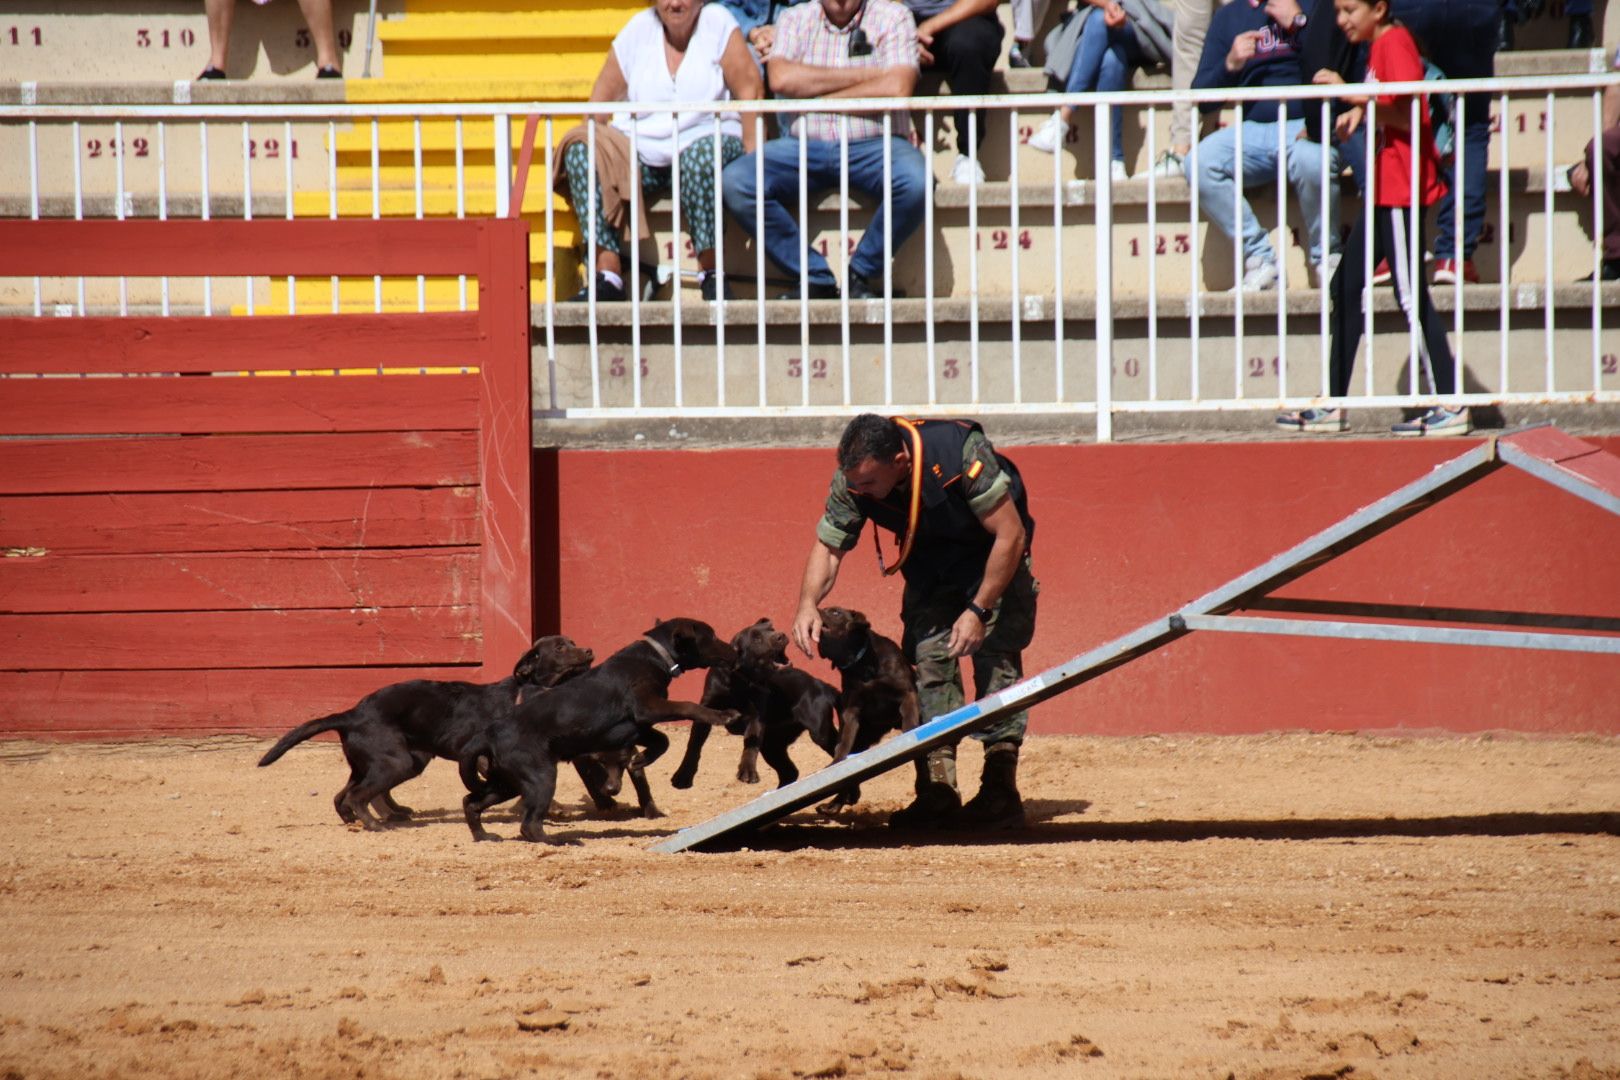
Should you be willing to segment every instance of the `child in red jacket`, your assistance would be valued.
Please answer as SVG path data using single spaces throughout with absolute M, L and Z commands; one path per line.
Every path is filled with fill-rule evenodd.
M 1413 231 L 1418 252 L 1424 251 L 1423 212 L 1444 194 L 1426 100 L 1418 102 L 1418 130 L 1413 140 L 1411 95 L 1377 95 L 1376 159 L 1369 196 L 1374 200 L 1372 262 L 1387 261 L 1393 272 L 1392 281 L 1400 307 L 1420 328 L 1419 355 L 1434 391 L 1443 396 L 1456 393 L 1454 360 L 1446 339 L 1446 328 L 1431 304 L 1424 273 L 1410 274 Z M 1426 71 L 1417 43 L 1408 30 L 1392 19 L 1389 0 L 1334 0 L 1337 23 L 1352 43 L 1370 42 L 1365 82 L 1422 82 Z M 1359 214 L 1331 284 L 1332 307 L 1331 396 L 1346 397 L 1362 332 L 1366 235 L 1365 215 Z M 1394 425 L 1396 435 L 1433 436 L 1466 434 L 1470 428 L 1468 409 L 1433 406 L 1420 417 Z M 1346 427 L 1345 410 L 1341 407 L 1288 413 L 1276 418 L 1279 426 L 1300 431 L 1342 431 Z M 1364 120 L 1368 98 L 1346 98 L 1353 108 L 1340 116 L 1335 126 L 1341 141 L 1355 131 Z M 1417 154 L 1417 214 L 1413 214 L 1413 166 L 1414 140 Z M 1343 82 L 1334 72 L 1320 73 L 1318 82 Z

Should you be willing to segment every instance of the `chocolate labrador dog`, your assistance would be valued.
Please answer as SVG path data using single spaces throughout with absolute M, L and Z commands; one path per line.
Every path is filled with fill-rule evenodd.
M 820 608 L 822 623 L 818 647 L 821 656 L 838 669 L 842 677 L 840 737 L 834 751 L 834 763 L 874 745 L 889 731 L 910 731 L 920 723 L 915 668 L 899 645 L 891 639 L 872 630 L 868 618 L 858 611 L 836 607 Z M 853 804 L 859 797 L 859 784 L 850 784 L 817 809 L 825 814 Z
M 578 678 L 525 702 L 481 732 L 461 752 L 461 776 L 469 791 L 463 802 L 466 820 L 475 840 L 495 839 L 483 828 L 482 813 L 490 807 L 521 795 L 525 804 L 520 836 L 531 842 L 549 841 L 544 831 L 544 815 L 554 793 L 559 762 L 639 747 L 642 766 L 656 759 L 668 745 L 668 739 L 652 727 L 657 723 L 683 719 L 721 726 L 739 719 L 736 710 L 717 711 L 696 703 L 673 701 L 667 697 L 670 681 L 684 670 L 736 662 L 736 651 L 718 638 L 710 625 L 692 618 L 658 621 L 646 634 Z M 487 770 L 481 769 L 480 758 L 487 759 Z
M 367 695 L 353 708 L 306 722 L 286 734 L 258 761 L 260 768 L 274 763 L 293 746 L 325 731 L 337 731 L 351 771 L 349 782 L 334 796 L 334 808 L 345 823 L 357 822 L 370 830 L 381 826 L 375 812 L 388 820 L 402 820 L 412 813 L 392 800 L 391 789 L 419 775 L 436 756 L 460 761 L 465 745 L 489 724 L 510 712 L 521 698 L 535 696 L 586 671 L 594 658 L 592 651 L 561 635 L 541 637 L 517 662 L 512 676 L 492 684 L 425 680 L 411 680 L 386 686 Z
M 787 662 L 787 636 L 774 628 L 770 619 L 762 618 L 737 633 L 730 641 L 738 656 L 737 664 L 711 667 L 707 676 L 701 703 L 710 708 L 734 708 L 743 716 L 726 730 L 745 737 L 737 778 L 744 783 L 758 784 L 757 760 L 761 753 L 777 775 L 779 787 L 796 781 L 800 773 L 788 753 L 788 747 L 807 731 L 814 742 L 831 756 L 836 750 L 838 690 Z M 671 781 L 677 789 L 691 788 L 710 729 L 708 725 L 692 725 L 684 756 Z

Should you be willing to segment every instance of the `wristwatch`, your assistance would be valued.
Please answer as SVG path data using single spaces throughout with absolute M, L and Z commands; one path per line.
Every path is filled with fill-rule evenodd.
M 1297 34 L 1305 28 L 1308 22 L 1308 17 L 1303 11 L 1294 16 L 1290 25 L 1290 34 Z
M 980 606 L 970 600 L 966 605 L 966 610 L 971 611 L 979 620 L 983 624 L 987 624 L 991 618 L 990 611 L 985 608 Z

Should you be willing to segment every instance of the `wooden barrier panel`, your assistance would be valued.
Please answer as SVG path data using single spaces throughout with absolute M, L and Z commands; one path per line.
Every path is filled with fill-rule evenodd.
M 0 329 L 0 552 L 0 715 L 0 734 L 79 736 L 225 730 L 268 731 L 345 707 L 379 685 L 414 677 L 489 681 L 504 676 L 532 638 L 527 233 L 523 222 L 191 222 L 0 222 L 0 274 L 467 273 L 479 282 L 479 310 L 467 313 L 185 318 L 15 318 Z M 359 367 L 388 374 L 295 375 Z M 466 374 L 408 374 L 408 370 L 461 367 Z

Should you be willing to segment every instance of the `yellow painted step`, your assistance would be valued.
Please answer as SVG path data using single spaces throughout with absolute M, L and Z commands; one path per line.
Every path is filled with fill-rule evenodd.
M 556 87 L 539 100 L 584 100 L 601 67 L 606 49 L 605 42 L 593 42 L 591 48 L 572 52 L 548 49 L 543 52 L 530 48 L 510 49 L 487 42 L 468 42 L 453 46 L 438 46 L 426 55 L 397 49 L 390 52 L 388 58 L 389 78 L 405 80 L 452 80 L 463 81 L 477 79 L 516 81 L 532 77 L 536 71 L 543 70 Z M 524 100 L 516 97 L 488 97 L 481 100 Z
M 467 42 L 530 43 L 572 50 L 587 42 L 609 42 L 623 28 L 638 8 L 608 7 L 573 9 L 548 7 L 514 12 L 469 12 L 434 14 L 413 11 L 404 19 L 380 22 L 378 28 L 378 40 L 383 43 L 391 63 L 395 51 L 401 46 L 417 46 Z
M 462 78 L 447 70 L 406 78 L 393 76 L 393 62 L 390 58 L 390 78 L 352 80 L 344 87 L 349 104 L 491 102 L 552 102 L 585 101 L 589 94 L 590 81 L 581 86 L 579 77 L 558 75 L 544 62 L 531 62 L 527 70 L 514 73 L 492 73 L 486 70 Z M 588 77 L 593 81 L 601 62 L 600 54 Z M 546 69 L 547 75 L 535 76 L 535 69 Z
M 377 143 L 380 154 L 400 153 L 408 155 L 414 153 L 417 137 L 415 124 L 411 120 L 389 119 L 378 122 Z M 421 122 L 420 140 L 424 154 L 435 153 L 453 155 L 455 148 L 455 125 L 452 119 L 424 117 Z M 495 141 L 495 124 L 487 117 L 472 117 L 462 123 L 462 147 L 465 155 L 492 153 Z M 369 124 L 360 124 L 338 133 L 337 148 L 340 154 L 363 153 L 369 157 L 372 141 L 372 131 Z M 555 118 L 552 123 L 553 145 L 580 122 L 578 118 Z M 526 116 L 513 116 L 510 125 L 511 144 L 515 150 L 520 146 L 526 125 Z M 545 125 L 543 117 L 536 128 L 536 148 L 543 149 L 545 142 Z
M 411 218 L 417 216 L 414 190 L 381 190 L 378 200 L 381 218 Z M 339 190 L 337 216 L 341 218 L 364 218 L 372 216 L 372 194 L 368 185 L 362 190 Z M 327 192 L 305 192 L 294 195 L 294 214 L 301 218 L 320 218 L 329 216 L 329 197 Z M 424 191 L 424 217 L 455 217 L 454 191 L 441 189 L 437 191 Z M 467 190 L 465 212 L 468 217 L 492 216 L 495 211 L 495 193 L 487 187 Z M 547 188 L 531 183 L 525 193 L 523 215 L 537 226 L 543 226 Z M 573 218 L 569 211 L 554 207 L 555 227 L 559 236 L 572 234 Z

